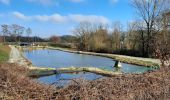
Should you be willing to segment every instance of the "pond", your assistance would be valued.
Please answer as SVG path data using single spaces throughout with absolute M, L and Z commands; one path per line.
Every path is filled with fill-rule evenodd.
M 30 51 L 26 50 L 24 52 L 24 56 L 31 61 L 34 66 L 41 67 L 51 67 L 56 68 L 69 67 L 73 66 L 74 67 L 95 67 L 108 70 L 115 71 L 117 70 L 113 68 L 115 61 L 109 58 L 97 56 L 88 55 L 71 53 L 57 50 L 43 49 L 45 50 L 34 50 Z M 39 81 L 44 83 L 51 84 L 57 81 L 57 80 L 66 79 L 80 78 L 84 78 L 88 80 L 92 80 L 97 79 L 103 77 L 103 76 L 98 75 L 90 73 L 79 73 L 75 74 L 65 74 L 55 75 L 44 77 L 38 79 Z M 119 70 L 125 73 L 142 73 L 151 70 L 151 68 L 144 67 L 130 64 L 122 63 L 122 68 Z

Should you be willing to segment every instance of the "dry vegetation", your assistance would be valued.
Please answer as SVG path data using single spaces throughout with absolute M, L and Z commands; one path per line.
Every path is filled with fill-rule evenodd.
M 170 99 L 170 72 L 169 74 L 170 70 L 169 68 L 165 69 L 161 69 L 161 70 L 159 73 L 158 71 L 156 72 L 146 73 L 142 75 L 127 75 L 119 76 L 112 78 L 101 79 L 93 81 L 87 82 L 84 81 L 78 82 L 80 84 L 74 84 L 67 87 L 61 90 L 60 91 L 59 93 L 61 94 L 60 98 L 69 99 L 79 99 L 94 100 L 99 99 L 104 100 L 102 99 L 111 100 L 126 100 L 135 100 L 133 99 L 140 100 L 165 100 Z
M 23 67 L 18 66 L 14 64 L 1 64 L 0 67 L 0 100 L 16 100 L 35 99 L 39 100 L 40 99 L 48 99 L 48 97 L 53 97 L 49 94 L 52 94 L 53 90 L 49 87 L 43 85 L 33 81 L 34 80 L 30 80 L 30 78 L 26 77 L 26 75 L 28 71 Z
M 117 76 L 113 78 L 109 78 L 99 79 L 92 81 L 87 81 L 79 79 L 73 79 L 71 84 L 62 88 L 55 88 L 52 86 L 43 85 L 34 81 L 26 76 L 28 71 L 24 68 L 16 65 L 14 64 L 1 64 L 0 67 L 0 99 L 6 99 L 4 100 L 15 99 L 21 100 L 24 99 L 33 99 L 44 100 L 49 99 L 66 100 L 70 99 L 75 100 L 83 99 L 84 100 L 99 99 L 103 100 L 112 99 L 118 100 L 119 99 L 123 100 L 126 99 L 127 100 L 134 99 L 138 100 L 143 99 L 141 100 L 148 99 L 159 99 L 163 100 L 170 99 L 170 68 L 162 68 L 161 70 L 153 72 L 150 72 L 138 75 L 125 75 Z

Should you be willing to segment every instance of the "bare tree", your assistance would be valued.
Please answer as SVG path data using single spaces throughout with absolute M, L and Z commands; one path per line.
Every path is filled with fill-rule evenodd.
M 113 50 L 118 51 L 120 50 L 121 46 L 121 36 L 122 30 L 122 26 L 120 22 L 114 22 L 113 31 L 111 35 L 111 46 Z
M 5 24 L 0 26 L 2 27 L 2 30 L 3 38 L 3 42 L 6 42 L 6 38 L 5 38 L 9 33 L 9 29 L 8 31 L 9 26 Z
M 20 37 L 21 37 L 23 33 L 25 28 L 19 25 L 15 24 L 13 24 L 12 26 L 13 34 L 14 38 L 15 36 L 15 41 L 18 42 L 20 42 Z
M 139 39 L 139 41 L 141 44 L 142 55 L 143 57 L 147 55 L 146 52 L 147 54 L 146 47 L 147 42 L 145 41 L 147 41 L 147 37 L 145 27 L 143 23 L 143 22 L 138 21 L 140 22 L 134 22 L 137 24 L 135 24 L 136 26 L 136 30 L 139 35 L 137 39 Z
M 17 42 L 18 32 L 18 25 L 17 24 L 13 24 L 12 27 L 12 35 L 14 36 L 15 40 L 15 42 Z
M 110 48 L 108 46 L 108 31 L 106 27 L 103 26 L 105 25 L 101 25 L 97 26 L 94 27 L 97 27 L 94 31 L 90 33 L 90 37 L 89 42 L 90 50 L 93 51 L 100 52 L 104 52 L 109 51 L 106 49 Z
M 0 37 L 0 43 L 4 42 L 3 41 L 3 37 L 1 35 Z
M 29 38 L 32 33 L 32 32 L 31 28 L 27 28 L 26 31 L 26 33 L 28 38 L 28 42 L 30 42 Z
M 21 38 L 24 32 L 25 28 L 23 26 L 19 26 L 18 37 L 20 43 L 20 38 Z
M 164 7 L 165 0 L 132 0 L 132 3 L 133 5 L 136 9 L 137 13 L 144 23 L 147 36 L 146 42 L 147 44 L 146 43 L 147 49 L 146 47 L 147 51 L 146 49 L 147 53 L 147 56 L 150 56 L 151 52 L 151 45 L 150 45 L 155 34 L 155 23 L 157 19 L 163 10 L 163 5 Z
M 80 42 L 78 45 L 78 49 L 83 50 L 87 50 L 88 52 L 89 48 L 88 46 L 89 42 L 90 34 L 92 31 L 92 23 L 86 22 L 81 22 L 76 28 L 74 31 L 74 33 L 79 40 Z
M 157 57 L 161 60 L 162 66 L 166 66 L 165 65 L 169 66 L 170 64 L 170 29 L 169 31 L 170 27 L 170 11 L 168 12 L 164 12 L 162 16 L 163 21 L 161 20 L 162 21 L 158 21 L 159 28 L 160 26 L 162 30 L 158 33 L 160 34 L 156 34 L 158 35 L 155 37 L 157 41 L 155 41 L 156 44 L 154 50 L 155 48 L 156 53 L 155 51 L 156 58 Z

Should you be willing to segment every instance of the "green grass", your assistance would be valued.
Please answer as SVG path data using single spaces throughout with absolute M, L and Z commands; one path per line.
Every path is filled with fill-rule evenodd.
M 10 49 L 10 47 L 6 45 L 1 45 L 0 43 L 0 63 L 5 62 L 9 59 Z

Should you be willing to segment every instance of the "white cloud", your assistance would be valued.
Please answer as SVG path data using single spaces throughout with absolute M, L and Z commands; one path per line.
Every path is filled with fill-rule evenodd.
M 48 15 L 50 16 L 46 15 L 39 15 L 31 16 L 27 16 L 19 12 L 13 12 L 12 14 L 17 18 L 23 20 L 37 20 L 43 22 L 52 21 L 50 22 L 60 23 L 65 21 L 64 16 L 62 16 L 58 14 Z
M 68 23 L 72 22 L 74 23 L 87 22 L 96 23 L 109 24 L 110 22 L 108 18 L 107 20 L 107 18 L 103 16 L 91 15 L 87 15 L 75 14 L 71 14 L 66 16 L 62 16 L 62 15 L 55 13 L 57 14 L 47 15 L 41 15 L 27 16 L 19 12 L 13 12 L 13 15 L 18 18 L 24 20 L 36 20 L 42 22 L 47 22 L 62 23 Z
M 13 15 L 18 18 L 23 20 L 27 20 L 30 19 L 30 18 L 19 12 L 13 12 Z
M 62 23 L 66 22 L 66 18 L 65 17 L 58 14 L 55 14 L 51 15 L 41 15 L 31 16 L 31 18 L 39 21 L 45 22 L 49 22 Z
M 67 17 L 71 19 L 70 20 L 80 23 L 78 22 L 86 22 L 97 23 L 108 24 L 109 22 L 109 21 L 106 17 L 93 15 L 82 15 L 79 14 L 75 15 L 70 15 Z
M 1 3 L 8 5 L 10 4 L 10 0 L 0 0 L 0 4 Z

